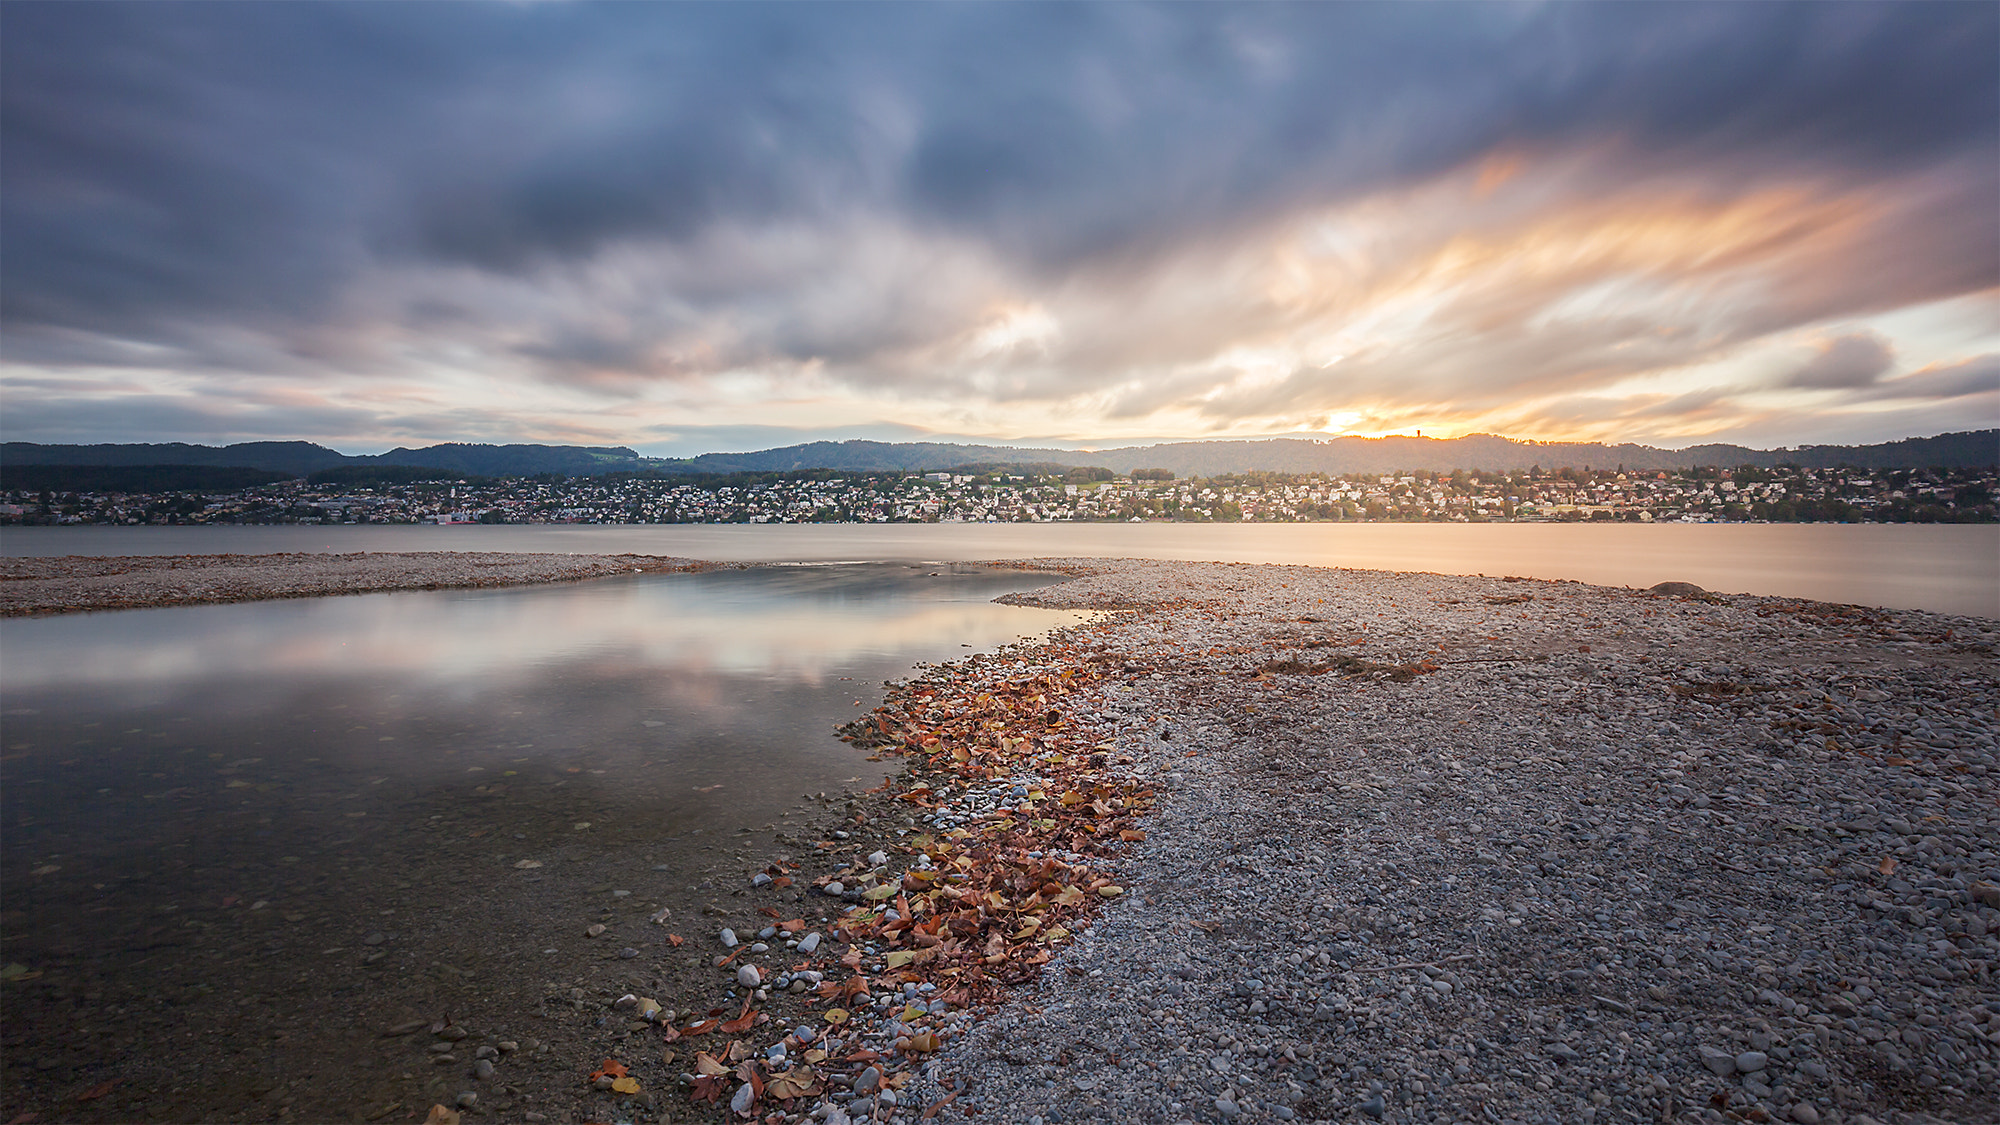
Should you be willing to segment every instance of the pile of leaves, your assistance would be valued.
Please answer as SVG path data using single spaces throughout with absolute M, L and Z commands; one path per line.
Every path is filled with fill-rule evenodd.
M 850 943 L 873 943 L 887 949 L 880 963 L 894 982 L 929 981 L 957 1008 L 996 999 L 998 986 L 1026 981 L 1099 904 L 1124 892 L 1099 866 L 1145 836 L 1137 822 L 1155 803 L 1152 788 L 1107 774 L 1112 749 L 1067 720 L 1068 703 L 1106 678 L 1106 671 L 1083 659 L 1061 672 L 1041 672 L 983 686 L 931 682 L 916 685 L 847 732 L 848 739 L 915 758 L 893 797 L 925 811 L 948 807 L 968 789 L 1024 776 L 1039 779 L 1031 788 L 970 825 L 906 839 L 901 846 L 917 865 L 888 877 L 859 865 L 818 877 L 816 883 L 859 887 L 865 906 L 841 918 L 835 933 Z
M 976 659 L 904 687 L 879 709 L 844 729 L 841 737 L 866 749 L 910 757 L 910 768 L 879 790 L 878 798 L 926 811 L 960 806 L 967 791 L 1033 778 L 1020 795 L 952 829 L 902 837 L 887 865 L 858 860 L 812 879 L 820 889 L 835 881 L 859 900 L 829 927 L 830 942 L 790 967 L 821 974 L 804 995 L 782 994 L 811 1013 L 782 1039 L 783 1053 L 755 1045 L 755 1029 L 773 1021 L 746 999 L 741 1010 L 663 1026 L 664 1062 L 681 1070 L 693 1101 L 725 1108 L 734 1119 L 807 1109 L 827 1092 L 873 1066 L 881 1087 L 903 1091 L 904 1105 L 949 1101 L 940 1090 L 919 1093 L 917 1066 L 944 1047 L 965 1012 L 1001 1003 L 1009 987 L 1031 980 L 1098 907 L 1124 893 L 1108 870 L 1128 845 L 1146 839 L 1138 822 L 1155 804 L 1151 788 L 1111 774 L 1114 751 L 1069 719 L 1087 693 L 1116 673 L 1088 653 L 1061 646 L 1040 650 L 1062 658 L 1067 668 L 981 682 Z M 611 1059 L 589 1078 L 610 1078 L 615 1092 L 628 1093 L 637 1082 Z M 878 997 L 903 997 L 907 984 L 928 985 L 921 1003 L 904 1002 L 881 1013 Z M 780 933 L 801 934 L 808 923 L 764 907 Z M 791 882 L 794 865 L 772 866 L 773 890 Z M 944 1000 L 946 1011 L 930 1012 L 932 1000 Z

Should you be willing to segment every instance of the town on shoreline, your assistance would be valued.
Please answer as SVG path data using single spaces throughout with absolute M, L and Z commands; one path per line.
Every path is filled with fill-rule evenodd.
M 949 472 L 847 472 L 831 470 L 713 474 L 616 473 L 591 477 L 488 478 L 403 468 L 329 470 L 304 478 L 235 482 L 229 487 L 150 479 L 143 467 L 65 489 L 22 487 L 18 469 L 0 499 L 0 525 L 93 524 L 624 524 L 1078 522 L 1552 522 L 1995 522 L 2000 470 L 1982 469 L 1697 468 L 1667 471 L 1560 469 L 1350 474 L 1250 472 L 1178 479 L 1165 469 L 1138 469 L 1123 477 L 1101 468 L 977 466 Z

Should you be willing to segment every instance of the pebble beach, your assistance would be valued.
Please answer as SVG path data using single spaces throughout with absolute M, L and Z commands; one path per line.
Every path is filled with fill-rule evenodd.
M 1113 908 L 1026 993 L 955 1046 L 944 1060 L 992 1110 L 1018 1121 L 1970 1122 L 2000 1120 L 2000 878 L 1994 621 L 1689 591 L 1680 595 L 1535 581 L 1248 566 L 1051 561 L 1080 577 L 1019 600 L 1060 607 L 1128 607 L 1096 637 L 1128 669 L 1089 704 L 1103 731 L 1160 792 L 1158 809 L 1120 878 L 1139 893 Z
M 2000 1120 L 2000 664 L 2000 621 L 1663 587 L 1652 591 L 1508 578 L 1126 560 L 1049 559 L 1005 565 L 1060 572 L 1067 580 L 1005 601 L 1101 614 L 1049 638 L 919 670 L 849 734 L 859 745 L 910 759 L 908 772 L 745 869 L 733 900 L 667 952 L 743 1003 L 733 1027 L 676 1026 L 713 997 L 632 996 L 607 967 L 562 989 L 560 1012 L 478 1014 L 434 1031 L 440 1043 L 506 1041 L 440 1119 L 645 1120 L 1116 1122 L 1813 1122 L 1892 1125 Z M 42 587 L 3 604 L 54 609 L 178 602 L 203 583 L 248 598 L 268 574 L 276 597 L 333 591 L 355 580 L 434 586 L 560 580 L 692 563 L 618 556 L 280 556 L 284 563 L 225 557 L 119 572 L 129 560 L 13 560 L 1 592 Z M 988 863 L 1041 864 L 1047 901 L 972 907 L 953 885 Z M 524 1028 L 579 1059 L 623 1058 L 616 1070 L 532 1080 L 508 1059 Z M 1030 696 L 1033 724 L 974 737 L 954 702 Z M 1010 854 L 1001 831 L 1054 831 L 1069 805 L 1102 811 L 1096 827 Z M 950 909 L 972 938 L 935 924 Z

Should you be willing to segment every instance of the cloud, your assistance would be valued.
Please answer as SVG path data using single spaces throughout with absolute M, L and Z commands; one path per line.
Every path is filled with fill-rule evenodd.
M 770 6 L 620 5 L 65 5 L 9 4 L 0 41 L 0 362 L 50 378 L 73 371 L 79 420 L 112 370 L 304 385 L 388 428 L 461 410 L 481 432 L 758 424 L 757 403 L 826 403 L 827 425 L 924 422 L 982 430 L 1291 426 L 1331 412 L 1388 419 L 1421 409 L 1470 418 L 1722 358 L 1769 336 L 1839 322 L 1849 333 L 1787 379 L 1793 388 L 1869 386 L 1870 315 L 2000 285 L 1998 9 L 1960 4 Z M 9 407 L 7 429 L 63 422 Z M 378 410 L 366 396 L 392 382 L 409 396 Z
M 1849 389 L 1867 386 L 1891 370 L 1895 364 L 1894 351 L 1889 342 L 1873 332 L 1860 332 L 1832 338 L 1820 344 L 1811 358 L 1784 380 L 1782 385 L 1810 389 Z
M 1989 354 L 1955 363 L 1930 367 L 1893 379 L 1879 382 L 1867 388 L 1860 397 L 1871 400 L 1947 400 L 2000 392 L 2000 354 Z M 1995 420 L 1988 418 L 1984 424 L 1991 424 Z

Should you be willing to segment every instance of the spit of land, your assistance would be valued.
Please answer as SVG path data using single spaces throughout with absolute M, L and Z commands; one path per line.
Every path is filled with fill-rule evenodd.
M 2000 1120 L 2000 688 L 1995 620 L 1675 589 L 1644 591 L 1532 580 L 1133 560 L 1059 559 L 1023 563 L 1070 579 L 1008 601 L 1105 612 L 1047 639 L 920 670 L 847 737 L 910 763 L 884 790 L 822 801 L 810 826 L 742 836 L 733 885 L 681 902 L 670 874 L 607 907 L 567 970 L 535 966 L 542 1002 L 531 1009 L 472 1004 L 382 1027 L 410 1056 L 400 1074 L 281 1087 L 291 1096 L 207 1107 L 212 1119 L 809 1120 L 1578 1122 L 1963 1122 Z M 7 577 L 50 592 L 7 600 L 8 612 L 253 596 L 262 573 L 278 597 L 333 591 L 359 573 L 366 589 L 543 580 L 686 566 L 686 561 L 556 556 L 283 556 L 284 562 L 176 560 L 121 584 L 120 560 L 9 560 Z M 61 1120 L 160 1117 L 133 1086 L 58 1091 L 13 1081 L 4 1108 Z

